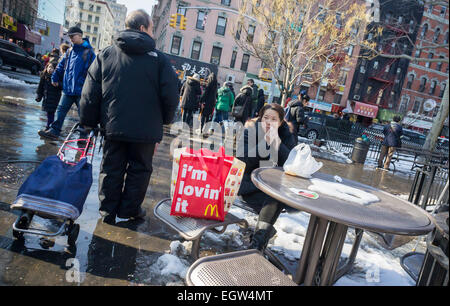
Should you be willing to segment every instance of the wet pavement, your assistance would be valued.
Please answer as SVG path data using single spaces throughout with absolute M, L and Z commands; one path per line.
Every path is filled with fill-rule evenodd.
M 154 217 L 153 208 L 160 200 L 169 197 L 171 168 L 170 145 L 175 136 L 169 134 L 169 128 L 165 128 L 165 136 L 154 157 L 152 178 L 143 206 L 147 213 L 144 221 L 122 221 L 113 226 L 102 223 L 98 211 L 98 177 L 101 155 L 97 150 L 93 163 L 93 173 L 94 181 L 81 215 L 76 221 L 81 227 L 75 249 L 67 248 L 67 237 L 61 237 L 45 240 L 33 235 L 25 235 L 25 240 L 21 242 L 13 238 L 11 226 L 19 213 L 10 210 L 9 205 L 15 198 L 18 189 L 23 181 L 43 159 L 56 153 L 63 141 L 47 141 L 37 136 L 37 131 L 45 126 L 46 116 L 40 109 L 40 104 L 34 101 L 36 85 L 26 83 L 4 84 L 0 83 L 0 285 L 185 285 L 184 280 L 174 275 L 162 276 L 154 266 L 160 256 L 169 252 L 171 241 L 182 240 L 176 233 Z M 413 176 L 373 170 L 373 168 L 361 165 L 351 165 L 322 160 L 324 165 L 321 171 L 367 184 L 394 194 L 408 194 Z M 201 255 L 234 250 L 235 245 L 223 245 L 205 237 L 202 244 Z M 38 227 L 56 228 L 54 221 L 35 217 L 31 225 Z M 71 126 L 76 123 L 76 109 L 72 109 L 65 123 L 63 136 L 67 134 Z M 191 259 L 185 258 L 188 264 L 192 263 Z

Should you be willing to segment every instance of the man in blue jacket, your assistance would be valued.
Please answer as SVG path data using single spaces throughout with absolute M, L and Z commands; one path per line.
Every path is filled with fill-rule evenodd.
M 70 27 L 68 34 L 73 45 L 66 53 L 66 54 L 60 62 L 52 76 L 52 82 L 53 86 L 58 86 L 62 81 L 63 89 L 63 95 L 58 106 L 56 113 L 56 120 L 51 124 L 49 129 L 37 132 L 40 136 L 52 139 L 57 139 L 60 135 L 65 118 L 74 103 L 76 104 L 79 112 L 79 103 L 83 86 L 89 67 L 95 58 L 95 54 L 88 40 L 82 38 L 83 33 L 81 29 L 77 27 Z
M 401 119 L 399 116 L 395 116 L 390 124 L 385 124 L 383 131 L 384 137 L 378 162 L 378 168 L 385 170 L 389 170 L 389 165 L 396 148 L 401 146 L 401 138 L 403 131 L 401 124 L 399 123 Z M 383 164 L 384 157 L 386 157 L 386 159 Z

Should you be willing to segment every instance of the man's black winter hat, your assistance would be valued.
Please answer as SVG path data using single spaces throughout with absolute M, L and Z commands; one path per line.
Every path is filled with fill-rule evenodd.
M 73 27 L 69 28 L 68 33 L 67 31 L 67 35 L 71 36 L 72 35 L 78 34 L 83 35 L 83 31 L 78 27 L 74 26 L 76 27 Z

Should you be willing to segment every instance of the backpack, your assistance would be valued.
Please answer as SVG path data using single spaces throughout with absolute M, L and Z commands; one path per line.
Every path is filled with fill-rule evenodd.
M 290 115 L 291 106 L 287 106 L 284 110 L 285 111 L 285 115 L 284 117 L 285 121 L 290 121 L 291 113 Z

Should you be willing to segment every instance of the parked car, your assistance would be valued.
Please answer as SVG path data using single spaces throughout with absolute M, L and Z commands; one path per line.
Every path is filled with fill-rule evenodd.
M 403 129 L 403 134 L 401 138 L 402 142 L 402 146 L 419 147 L 423 146 L 425 142 L 426 136 L 418 132 L 411 130 Z M 384 135 L 383 130 L 385 125 L 374 123 L 364 130 L 363 135 L 365 135 L 373 142 L 377 142 L 381 144 L 384 139 Z
M 347 139 L 351 132 L 353 125 L 353 123 L 349 121 L 322 114 L 310 112 L 306 112 L 305 115 L 308 119 L 307 127 L 301 126 L 299 128 L 299 136 L 314 140 L 318 138 L 323 138 L 337 140 L 342 140 L 339 138 L 343 138 L 342 141 L 347 143 L 351 139 Z
M 10 66 L 14 70 L 18 68 L 29 70 L 33 75 L 37 75 L 42 68 L 41 64 L 39 61 L 28 54 L 19 46 L 6 40 L 0 39 L 0 67 L 4 65 Z
M 426 136 L 416 131 L 407 129 L 403 129 L 403 132 L 402 143 L 410 144 L 414 145 L 418 145 L 423 146 L 425 142 L 426 138 Z

